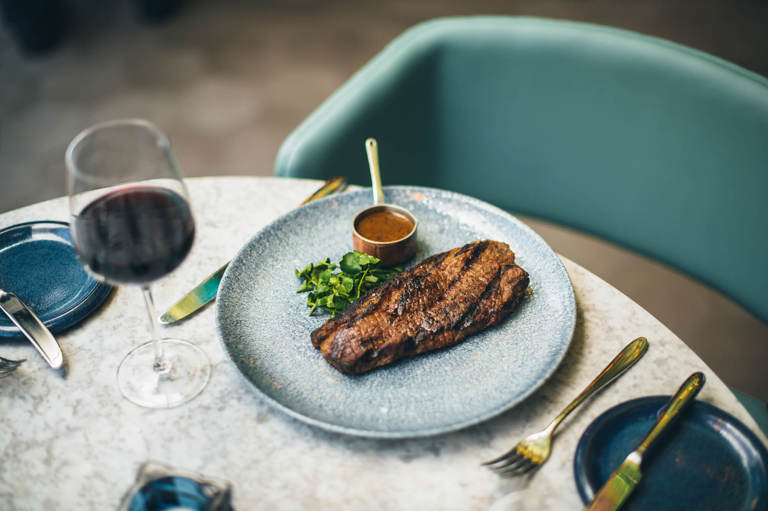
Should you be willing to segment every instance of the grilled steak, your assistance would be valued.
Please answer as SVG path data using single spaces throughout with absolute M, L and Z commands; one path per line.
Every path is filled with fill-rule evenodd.
M 484 240 L 429 257 L 414 267 L 394 277 L 359 299 L 341 314 L 331 319 L 311 333 L 311 341 L 331 365 L 345 373 L 361 373 L 406 357 L 457 344 L 467 337 L 500 321 L 514 309 L 524 294 L 529 282 L 528 274 L 514 263 L 514 254 L 506 243 Z

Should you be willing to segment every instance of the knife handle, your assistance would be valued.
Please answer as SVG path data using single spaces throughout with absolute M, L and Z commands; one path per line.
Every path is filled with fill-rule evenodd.
M 343 192 L 347 185 L 347 177 L 339 176 L 330 178 L 317 190 L 304 200 L 300 205 L 304 205 L 315 200 L 337 193 Z
M 0 289 L 0 310 L 5 313 L 12 322 L 37 350 L 52 369 L 61 369 L 64 361 L 61 349 L 55 338 L 43 323 L 14 293 Z
M 677 418 L 681 411 L 683 411 L 693 400 L 705 383 L 706 379 L 702 372 L 694 373 L 684 382 L 659 415 L 654 425 L 635 451 L 641 457 L 664 429 Z

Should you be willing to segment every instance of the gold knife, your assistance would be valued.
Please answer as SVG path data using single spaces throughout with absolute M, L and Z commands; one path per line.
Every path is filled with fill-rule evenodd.
M 658 417 L 654 425 L 634 451 L 629 454 L 618 468 L 609 478 L 592 501 L 584 510 L 589 511 L 614 511 L 620 508 L 638 484 L 642 477 L 641 469 L 642 457 L 647 450 L 667 426 L 673 422 L 679 415 L 693 400 L 703 386 L 706 380 L 704 374 L 697 371 L 686 380 L 666 405 Z
M 160 316 L 159 321 L 163 324 L 170 324 L 185 318 L 192 314 L 216 297 L 218 287 L 229 262 L 221 267 L 205 279 Z M 333 177 L 328 180 L 317 190 L 300 204 L 301 205 L 333 194 L 342 192 L 347 187 L 347 181 L 345 177 Z

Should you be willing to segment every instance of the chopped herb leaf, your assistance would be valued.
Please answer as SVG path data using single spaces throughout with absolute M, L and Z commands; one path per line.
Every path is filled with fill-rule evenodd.
M 302 281 L 297 292 L 308 292 L 307 305 L 310 309 L 311 316 L 317 308 L 330 312 L 332 316 L 344 310 L 358 298 L 403 270 L 402 267 L 385 268 L 380 266 L 380 259 L 357 251 L 345 253 L 338 265 L 332 264 L 328 258 L 318 263 L 309 264 L 302 271 L 294 270 L 294 274 Z

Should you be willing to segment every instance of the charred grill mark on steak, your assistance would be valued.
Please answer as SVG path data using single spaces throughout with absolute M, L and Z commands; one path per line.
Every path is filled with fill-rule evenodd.
M 513 289 L 506 299 L 502 301 L 497 311 L 485 309 L 481 307 L 473 307 L 471 314 L 467 313 L 460 324 L 456 327 L 460 330 L 470 329 L 477 323 L 482 324 L 486 321 L 489 314 L 500 314 L 505 315 L 512 311 L 517 305 L 525 293 L 528 283 L 527 275 L 523 278 L 524 271 L 519 266 L 513 265 L 507 265 L 500 270 L 498 277 L 492 281 L 484 291 L 477 304 L 481 304 L 496 292 L 505 277 L 512 283 Z
M 452 326 L 452 328 L 461 330 L 469 327 L 470 326 L 480 304 L 481 303 L 488 298 L 488 296 L 498 288 L 501 278 L 503 268 L 500 268 L 496 276 L 486 286 L 478 300 L 470 303 L 466 310 Z M 507 268 L 508 266 L 503 267 Z
M 314 347 L 319 348 L 321 340 L 327 337 L 331 332 L 344 327 L 356 324 L 379 309 L 382 303 L 389 303 L 391 295 L 396 292 L 412 278 L 428 273 L 440 265 L 449 254 L 449 252 L 444 252 L 429 257 L 415 267 L 392 278 L 359 299 L 342 313 L 329 320 L 319 328 L 312 332 L 311 339 Z
M 489 241 L 485 240 L 476 244 L 467 244 L 456 252 L 456 256 L 468 252 L 472 253 L 465 262 L 461 272 L 456 275 L 449 283 L 446 290 L 448 290 L 456 284 L 463 276 L 463 272 L 469 270 L 480 254 L 487 249 Z M 436 298 L 438 303 L 445 298 L 445 294 L 442 294 Z
M 465 262 L 463 267 L 462 272 L 468 271 L 475 262 L 480 255 L 488 248 L 489 242 L 490 241 L 486 240 L 473 245 L 471 250 L 470 255 Z
M 416 275 L 411 279 L 406 282 L 400 295 L 397 308 L 393 311 L 393 315 L 397 316 L 402 315 L 408 303 L 412 296 L 422 291 L 426 277 L 425 273 L 424 274 Z
M 483 240 L 433 256 L 390 280 L 352 304 L 345 312 L 331 319 L 311 334 L 313 345 L 321 350 L 327 361 L 342 372 L 360 373 L 405 357 L 456 344 L 468 336 L 500 321 L 518 304 L 528 285 L 528 274 L 514 263 L 514 254 L 505 243 Z

